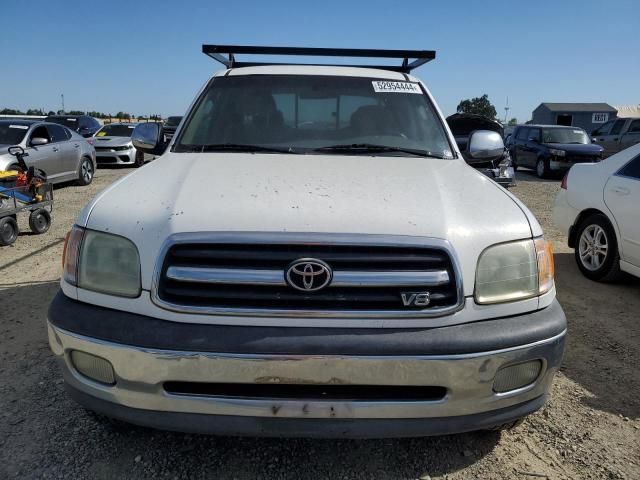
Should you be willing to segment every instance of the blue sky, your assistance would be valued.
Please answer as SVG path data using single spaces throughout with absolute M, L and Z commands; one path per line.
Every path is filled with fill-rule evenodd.
M 437 49 L 438 58 L 414 72 L 428 84 L 445 114 L 453 113 L 459 100 L 487 93 L 503 118 L 506 96 L 511 106 L 510 115 L 526 121 L 540 101 L 607 102 L 613 105 L 640 103 L 640 0 L 586 1 L 569 0 L 503 1 L 410 0 L 388 1 L 233 1 L 180 0 L 167 2 L 138 0 L 80 1 L 1 0 L 0 54 L 4 65 L 0 73 L 0 107 L 60 109 L 60 94 L 64 92 L 66 109 L 170 115 L 184 113 L 194 95 L 219 65 L 201 53 L 201 43 L 257 44 L 329 47 Z

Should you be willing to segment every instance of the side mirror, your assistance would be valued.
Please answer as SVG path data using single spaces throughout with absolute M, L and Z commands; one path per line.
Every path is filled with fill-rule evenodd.
M 473 132 L 470 136 L 468 144 L 468 150 L 470 157 L 474 159 L 491 161 L 499 158 L 504 154 L 505 148 L 503 140 L 499 133 L 487 130 L 478 130 Z
M 166 146 L 161 125 L 158 123 L 151 122 L 138 124 L 134 129 L 132 135 L 132 142 L 136 149 L 140 150 L 146 153 L 160 155 Z
M 33 146 L 40 146 L 45 145 L 49 143 L 49 140 L 45 138 L 41 137 L 33 137 L 30 142 L 30 145 Z

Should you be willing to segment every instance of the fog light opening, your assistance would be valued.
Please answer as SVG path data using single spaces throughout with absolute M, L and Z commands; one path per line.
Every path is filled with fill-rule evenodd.
M 499 370 L 495 375 L 493 389 L 497 393 L 503 393 L 522 388 L 535 382 L 541 373 L 542 367 L 542 360 L 534 360 L 504 367 Z
M 116 383 L 114 370 L 110 362 L 103 358 L 80 351 L 73 350 L 70 354 L 71 361 L 75 369 L 84 376 L 94 381 L 108 385 L 113 385 Z

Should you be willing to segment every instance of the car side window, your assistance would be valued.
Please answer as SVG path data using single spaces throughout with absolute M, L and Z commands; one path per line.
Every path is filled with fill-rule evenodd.
M 614 121 L 609 121 L 604 124 L 592 132 L 592 135 L 596 136 L 597 135 L 607 135 L 614 123 Z
M 29 139 L 29 143 L 30 145 L 32 139 L 35 138 L 44 138 L 48 140 L 48 142 L 51 142 L 51 138 L 48 131 L 46 126 L 42 125 L 37 127 L 36 127 L 31 134 Z
M 47 128 L 49 132 L 51 139 L 51 143 L 56 143 L 66 141 L 68 140 L 64 127 L 57 125 L 48 125 Z
M 520 140 L 527 140 L 528 128 L 521 128 L 518 132 L 516 138 Z
M 639 119 L 631 122 L 630 127 L 628 131 L 630 133 L 636 133 L 640 132 L 640 119 Z
M 528 139 L 535 141 L 540 142 L 540 130 L 535 128 L 530 128 L 532 129 L 529 129 Z
M 626 121 L 625 119 L 620 119 L 622 120 L 617 120 L 613 126 L 613 127 L 610 132 L 610 135 L 615 135 L 619 134 L 622 129 L 623 126 Z
M 638 155 L 629 162 L 621 169 L 617 173 L 618 176 L 622 176 L 636 179 L 640 180 L 640 155 Z

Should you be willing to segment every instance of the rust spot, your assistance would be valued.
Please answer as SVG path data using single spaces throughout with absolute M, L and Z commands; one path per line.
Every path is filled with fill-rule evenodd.
M 273 405 L 271 409 L 273 414 L 273 415 L 277 415 L 281 407 L 279 406 Z

